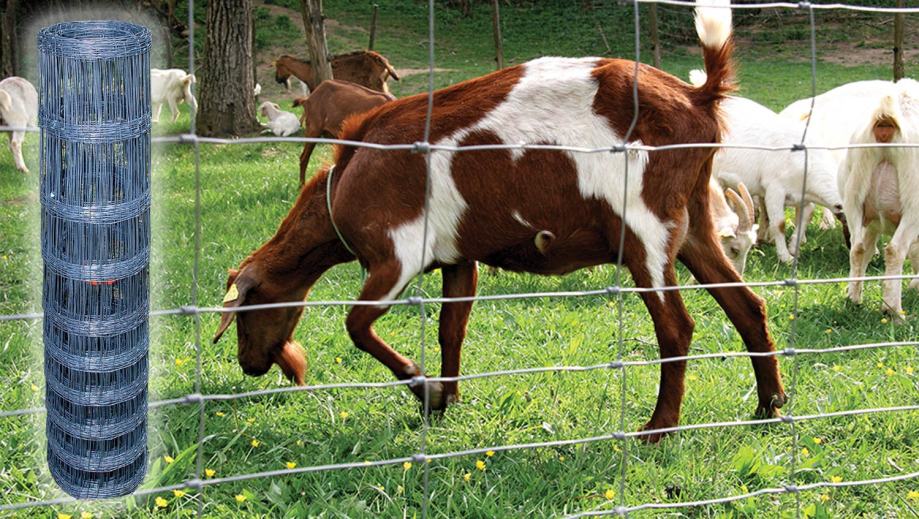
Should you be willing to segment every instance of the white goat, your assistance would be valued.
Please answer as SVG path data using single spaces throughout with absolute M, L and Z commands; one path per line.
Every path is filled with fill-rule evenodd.
M 151 94 L 153 106 L 153 122 L 158 123 L 163 103 L 167 103 L 173 116 L 172 121 L 174 122 L 178 119 L 179 113 L 178 103 L 185 101 L 190 107 L 192 113 L 196 113 L 198 108 L 196 99 L 190 87 L 197 82 L 194 74 L 189 74 L 180 69 L 151 69 Z
M 852 148 L 847 151 L 839 172 L 839 188 L 843 195 L 852 246 L 850 252 L 850 277 L 863 277 L 868 263 L 875 252 L 879 234 L 893 234 L 884 252 L 885 262 L 885 277 L 902 275 L 904 259 L 909 255 L 914 273 L 919 271 L 919 197 L 919 151 L 912 148 Z M 881 98 L 851 137 L 851 143 L 919 143 L 919 84 L 911 80 L 902 80 L 895 84 L 888 84 L 881 91 Z M 883 281 L 883 299 L 885 310 L 899 320 L 902 313 L 901 298 L 901 279 L 891 279 Z M 848 296 L 854 303 L 860 303 L 862 298 L 862 281 L 849 281 Z M 910 288 L 919 290 L 919 278 L 910 282 Z
M 803 242 L 807 220 L 802 219 L 801 229 L 797 230 L 790 252 L 785 237 L 785 206 L 798 207 L 801 203 L 801 196 L 805 178 L 805 153 L 800 151 L 774 151 L 725 148 L 716 153 L 712 172 L 722 185 L 736 188 L 743 182 L 751 194 L 760 197 L 768 220 L 768 234 L 775 244 L 778 259 L 790 264 Z M 781 118 L 771 110 L 751 100 L 738 97 L 729 97 L 720 105 L 729 129 L 721 141 L 725 144 L 752 144 L 776 147 L 789 147 L 800 140 L 801 132 L 797 125 Z M 809 150 L 807 164 L 807 184 L 804 188 L 804 202 L 820 204 L 838 214 L 842 213 L 842 202 L 836 188 L 836 164 L 825 150 Z M 705 81 L 696 70 L 689 75 L 694 84 Z
M 260 106 L 259 113 L 268 118 L 267 128 L 265 131 L 269 131 L 277 136 L 287 137 L 299 131 L 300 127 L 299 120 L 295 114 L 281 110 L 279 104 L 268 102 L 263 102 Z
M 38 94 L 33 85 L 23 78 L 13 76 L 0 81 L 0 118 L 6 126 L 22 128 L 37 125 L 38 101 Z M 23 159 L 22 152 L 22 144 L 26 131 L 12 131 L 10 135 L 10 149 L 17 169 L 23 172 L 29 171 Z
M 260 84 L 256 82 L 256 84 L 253 91 L 253 96 L 256 98 L 261 94 L 262 88 Z
M 757 227 L 754 223 L 754 206 L 752 198 L 743 183 L 738 184 L 740 194 L 729 187 L 725 192 L 713 176 L 709 184 L 709 204 L 714 225 L 720 239 L 725 254 L 732 263 L 735 269 L 739 274 L 743 275 L 749 250 L 757 243 Z

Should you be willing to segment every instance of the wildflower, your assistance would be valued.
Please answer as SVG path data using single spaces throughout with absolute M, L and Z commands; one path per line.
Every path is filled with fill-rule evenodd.
M 889 322 L 887 318 L 883 318 L 880 320 L 881 324 L 887 324 Z
M 250 443 L 250 445 L 254 448 L 256 448 L 260 446 L 260 441 L 257 439 L 253 438 Z
M 173 490 L 173 493 L 176 498 L 180 498 L 185 496 L 186 494 L 187 493 L 183 490 L 175 489 L 177 490 Z
M 31 388 L 33 392 L 37 392 L 39 391 L 39 387 L 36 384 L 32 383 L 31 386 Z
M 225 416 L 225 412 L 220 411 L 216 411 L 218 412 L 215 412 L 215 416 L 219 417 L 223 417 Z
M 914 368 L 910 367 L 912 366 L 907 366 L 904 370 L 907 375 L 912 375 L 914 372 Z
M 68 514 L 60 513 L 57 514 L 57 519 L 72 519 L 72 516 Z
M 397 490 L 396 494 L 400 495 L 404 493 L 404 488 L 402 485 L 398 485 L 396 490 Z
M 819 500 L 823 503 L 827 502 L 830 498 L 831 497 L 827 494 L 822 494 L 819 496 Z
M 841 365 L 837 364 L 835 365 L 833 365 L 832 369 L 834 372 L 838 372 L 842 371 L 842 369 Z
M 253 425 L 255 422 L 255 418 L 248 418 L 246 421 L 247 425 Z
M 343 421 L 347 419 L 349 417 L 349 413 L 346 411 L 341 411 L 339 414 L 339 418 Z
M 914 501 L 919 501 L 919 491 L 914 490 L 907 492 L 907 499 Z
M 297 446 L 302 447 L 304 446 L 304 444 L 303 440 L 297 440 L 296 443 Z
M 833 332 L 832 328 L 828 328 L 825 330 L 825 334 L 831 334 Z
M 177 358 L 175 360 L 175 365 L 176 367 L 180 367 L 184 365 L 187 361 L 187 359 Z
M 336 357 L 335 359 L 335 363 L 337 364 L 341 364 L 342 362 L 342 358 L 340 357 Z
M 892 376 L 896 374 L 895 370 L 891 368 L 887 368 L 886 372 L 885 372 L 887 376 Z
M 205 471 L 205 476 L 209 478 L 213 477 L 216 475 L 216 471 L 212 469 L 208 468 L 206 468 Z
M 794 321 L 796 318 L 794 314 L 790 314 L 792 315 L 788 315 L 790 316 L 788 317 L 790 321 Z
M 93 519 L 94 515 L 90 512 L 83 511 L 82 513 L 81 511 L 80 518 L 83 519 Z
M 879 368 L 883 368 L 884 367 L 884 363 L 881 361 L 880 361 L 875 365 Z
M 486 467 L 486 465 L 485 461 L 481 460 L 477 460 L 475 463 L 476 468 L 481 471 L 485 471 Z
M 814 444 L 819 445 L 820 445 L 824 442 L 823 441 L 822 439 L 818 437 L 815 437 L 812 439 Z
M 492 457 L 495 455 L 495 451 L 491 450 L 489 450 L 485 452 L 486 457 Z
M 463 479 L 465 482 L 469 482 L 471 480 L 472 474 L 467 472 L 463 475 Z
M 168 506 L 168 501 L 165 499 L 161 497 L 156 497 L 155 500 L 155 504 L 157 508 L 164 508 Z
M 686 377 L 688 381 L 693 382 L 698 380 L 698 378 L 697 376 L 693 374 L 690 374 Z
M 287 469 L 292 469 L 296 468 L 297 465 L 296 462 L 288 461 L 286 464 Z
M 612 500 L 615 496 L 615 491 L 612 489 L 607 489 L 604 494 L 604 497 L 608 500 Z
M 564 462 L 566 459 L 567 458 L 563 455 L 562 455 L 560 456 L 559 457 L 559 462 Z
M 830 477 L 830 481 L 835 484 L 838 483 L 842 482 L 843 478 L 840 476 L 835 476 L 835 475 Z
M 411 469 L 412 467 L 412 463 L 407 461 L 402 464 L 404 471 L 407 471 Z
M 810 453 L 808 449 L 806 447 L 801 449 L 801 454 L 804 458 L 805 457 L 809 456 Z
M 246 501 L 247 497 L 245 495 L 241 494 L 237 494 L 236 496 L 235 494 L 235 500 L 240 504 Z
M 163 457 L 163 458 L 166 464 L 171 464 L 175 462 L 174 458 L 168 455 L 167 455 Z

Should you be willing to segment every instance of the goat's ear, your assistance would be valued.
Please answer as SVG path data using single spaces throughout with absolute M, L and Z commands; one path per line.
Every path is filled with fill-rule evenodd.
M 237 308 L 245 303 L 246 299 L 252 288 L 256 287 L 259 283 L 256 279 L 254 270 L 250 268 L 244 268 L 241 272 L 234 269 L 228 269 L 229 279 L 229 287 L 223 299 L 223 308 L 228 309 Z M 224 333 L 234 321 L 236 317 L 236 312 L 232 311 L 228 311 L 221 314 L 221 319 L 216 332 L 213 338 L 213 343 L 217 343 Z

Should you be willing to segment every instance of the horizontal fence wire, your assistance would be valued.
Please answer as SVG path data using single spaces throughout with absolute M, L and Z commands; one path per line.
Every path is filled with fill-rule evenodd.
M 264 144 L 269 143 L 316 143 L 418 153 L 429 157 L 432 151 L 465 152 L 508 150 L 531 150 L 623 154 L 630 152 L 655 152 L 699 148 L 774 151 L 842 150 L 865 148 L 919 148 L 919 143 L 864 143 L 833 146 L 790 143 L 785 146 L 765 146 L 754 143 L 686 143 L 658 146 L 628 144 L 599 148 L 530 143 L 475 145 L 445 145 L 428 142 L 427 132 L 423 142 L 387 145 L 330 138 L 281 137 L 215 138 L 197 136 L 193 114 L 190 134 L 153 137 L 154 144 L 191 145 L 195 150 L 195 257 L 190 305 L 148 312 L 150 316 L 183 316 L 195 319 L 196 372 L 194 393 L 150 402 L 150 410 L 179 405 L 198 405 L 199 423 L 195 477 L 179 484 L 137 490 L 132 496 L 143 497 L 173 490 L 197 489 L 198 515 L 203 513 L 203 488 L 240 481 L 326 471 L 360 469 L 477 455 L 490 451 L 499 452 L 623 440 L 664 433 L 780 423 L 789 424 L 794 443 L 797 439 L 795 424 L 807 421 L 889 413 L 919 411 L 919 404 L 847 410 L 796 415 L 792 412 L 777 418 L 702 423 L 639 431 L 625 431 L 621 424 L 618 431 L 590 437 L 539 442 L 499 445 L 441 453 L 426 453 L 425 439 L 428 423 L 424 421 L 419 451 L 408 456 L 381 460 L 318 465 L 205 479 L 201 479 L 201 459 L 203 453 L 205 404 L 292 393 L 360 389 L 364 390 L 420 385 L 429 382 L 454 382 L 513 376 L 601 371 L 611 372 L 631 368 L 712 359 L 775 357 L 793 358 L 802 355 L 838 354 L 856 351 L 919 346 L 919 341 L 890 341 L 822 348 L 795 348 L 793 323 L 789 347 L 772 352 L 726 351 L 645 360 L 617 360 L 590 365 L 568 365 L 520 368 L 446 377 L 419 376 L 409 380 L 378 382 L 351 382 L 285 387 L 226 394 L 202 393 L 200 321 L 201 314 L 252 311 L 276 308 L 373 305 L 419 306 L 423 331 L 425 304 L 580 297 L 621 297 L 625 294 L 738 287 L 763 288 L 789 288 L 796 291 L 793 316 L 797 318 L 797 295 L 802 286 L 860 281 L 915 280 L 919 275 L 875 276 L 797 279 L 797 254 L 788 279 L 749 282 L 681 285 L 656 288 L 626 287 L 619 284 L 590 290 L 481 295 L 466 297 L 412 297 L 383 301 L 340 300 L 336 301 L 299 301 L 243 306 L 232 309 L 198 306 L 198 259 L 200 252 L 200 145 Z M 569 517 L 609 515 L 625 516 L 636 511 L 688 508 L 728 503 L 765 495 L 792 494 L 823 488 L 840 488 L 882 484 L 919 478 L 919 471 L 878 478 L 838 482 L 820 482 L 760 489 L 752 492 L 697 501 L 645 503 L 625 506 L 625 492 L 620 492 L 620 505 L 614 508 L 579 512 Z M 732 3 L 732 9 L 788 9 L 804 11 L 811 14 L 812 81 L 816 78 L 813 11 L 838 10 L 885 14 L 919 13 L 919 7 L 895 8 L 834 3 L 820 4 L 805 2 Z M 0 511 L 12 511 L 41 506 L 55 506 L 76 502 L 72 497 L 0 504 Z M 426 115 L 426 129 L 430 123 L 434 67 L 433 2 L 429 2 L 429 109 Z M 708 5 L 687 0 L 618 0 L 618 5 L 636 7 L 640 4 L 658 4 L 689 8 Z M 0 315 L 0 322 L 43 320 L 40 311 Z M 0 419 L 46 413 L 45 407 L 0 411 Z M 193 0 L 189 2 L 189 62 L 194 63 Z M 429 493 L 426 462 L 421 516 L 428 514 Z M 0 126 L 0 131 L 39 132 L 38 128 Z M 793 364 L 790 393 L 793 389 L 797 364 Z M 619 487 L 626 488 L 625 469 Z M 636 40 L 639 32 L 636 12 Z M 800 500 L 795 511 L 800 516 Z

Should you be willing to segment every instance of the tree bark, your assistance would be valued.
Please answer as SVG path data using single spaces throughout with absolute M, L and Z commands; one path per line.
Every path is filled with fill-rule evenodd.
M 19 69 L 18 65 L 16 27 L 16 21 L 18 5 L 18 0 L 7 0 L 4 10 L 0 19 L 0 78 L 16 75 Z
M 653 67 L 660 69 L 661 67 L 661 53 L 658 26 L 658 12 L 656 3 L 652 3 L 650 6 L 650 36 L 652 41 L 653 63 Z
M 369 32 L 369 37 L 368 50 L 373 50 L 375 43 L 379 4 L 373 4 L 372 9 L 372 15 Z
M 496 68 L 499 70 L 504 68 L 503 44 L 502 39 L 499 4 L 498 0 L 493 0 L 492 5 L 493 9 L 492 13 L 493 29 L 496 57 Z
M 894 24 L 894 59 L 893 72 L 894 80 L 897 81 L 905 76 L 905 71 L 903 55 L 904 25 L 904 13 L 895 13 Z M 897 0 L 896 7 L 901 8 L 905 7 L 905 0 Z
M 198 134 L 205 136 L 241 136 L 258 131 L 260 126 L 255 116 L 254 83 L 252 61 L 252 37 L 253 25 L 251 0 L 222 0 L 207 2 L 206 33 L 204 56 L 207 66 L 203 68 L 200 80 L 200 107 L 197 120 Z
M 323 81 L 333 78 L 329 54 L 327 48 L 324 26 L 324 18 L 322 14 L 322 0 L 301 0 L 301 8 L 308 44 L 308 49 L 316 86 Z

